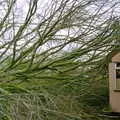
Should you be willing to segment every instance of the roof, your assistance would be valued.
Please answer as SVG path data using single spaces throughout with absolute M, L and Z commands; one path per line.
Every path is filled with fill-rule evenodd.
M 120 62 L 120 51 L 115 51 L 111 53 L 111 58 L 112 62 Z
M 114 51 L 113 51 L 107 54 L 109 55 L 105 56 L 107 57 L 108 64 L 110 62 L 120 62 L 120 50 L 116 50 Z

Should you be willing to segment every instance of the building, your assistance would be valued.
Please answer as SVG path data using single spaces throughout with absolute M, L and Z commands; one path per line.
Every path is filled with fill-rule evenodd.
M 109 63 L 109 91 L 110 95 L 109 93 L 110 99 L 110 105 L 113 113 L 114 112 L 120 112 L 120 52 L 115 52 L 114 54 L 113 52 L 111 59 L 111 63 Z

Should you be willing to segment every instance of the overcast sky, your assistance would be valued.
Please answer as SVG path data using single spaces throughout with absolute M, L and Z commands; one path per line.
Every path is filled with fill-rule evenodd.
M 96 12 L 100 6 L 101 5 L 104 3 L 105 3 L 103 8 L 100 11 L 101 13 L 106 10 L 109 9 L 109 12 L 108 12 L 102 16 L 103 17 L 99 19 L 101 20 L 108 19 L 110 16 L 112 11 L 114 15 L 119 16 L 120 16 L 120 3 L 115 6 L 113 7 L 115 8 L 111 8 L 112 5 L 117 2 L 120 2 L 120 0 L 98 0 L 99 2 L 86 8 L 87 11 L 88 9 L 88 12 L 92 14 L 96 13 Z M 14 12 L 17 17 L 15 18 L 17 23 L 23 23 L 24 21 L 24 19 L 28 11 L 29 5 L 29 1 L 31 0 L 17 0 L 17 3 L 14 9 Z M 42 16 L 47 8 L 48 7 L 50 7 L 51 1 L 52 0 L 39 0 L 38 5 L 38 7 L 37 14 Z M 0 4 L 0 8 L 1 10 L 0 14 L 0 18 L 3 19 L 3 17 L 6 11 L 5 12 L 4 5 L 2 4 Z M 12 32 L 10 31 L 6 31 L 8 32 L 4 35 L 4 39 L 8 40 L 10 40 L 13 38 L 9 36 L 12 36 Z M 32 19 L 32 23 L 37 23 L 41 20 L 39 18 L 35 17 Z M 66 30 L 62 30 L 58 32 L 60 33 L 58 34 L 66 34 Z M 80 1 L 86 1 L 84 0 L 77 0 Z M 17 32 L 17 28 L 16 26 L 16 30 Z M 31 24 L 30 27 L 32 28 Z M 110 2 L 105 2 L 108 1 Z M 3 38 L 1 38 L 2 39 L 3 41 Z M 7 9 L 7 6 L 6 7 Z M 25 39 L 26 41 L 26 38 Z M 22 41 L 21 42 L 22 44 Z

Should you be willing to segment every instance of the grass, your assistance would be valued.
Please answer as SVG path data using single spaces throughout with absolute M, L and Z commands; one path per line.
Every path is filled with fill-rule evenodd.
M 2 85 L 1 86 L 4 91 L 1 95 L 0 100 L 0 120 L 108 120 L 112 118 L 107 118 L 98 116 L 102 111 L 109 110 L 108 91 L 108 87 L 107 83 L 108 81 L 104 79 L 95 80 L 88 78 L 76 78 L 78 79 L 68 80 L 41 80 L 35 79 L 37 80 L 31 80 L 28 82 L 23 82 L 19 84 L 13 84 L 13 85 L 10 83 Z

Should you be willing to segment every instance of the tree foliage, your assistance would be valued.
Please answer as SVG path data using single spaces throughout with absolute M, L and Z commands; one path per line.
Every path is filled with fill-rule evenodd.
M 17 106 L 22 106 L 18 111 L 20 110 L 21 115 L 21 119 L 26 119 L 27 113 L 23 114 L 21 108 L 25 108 L 30 110 L 28 106 L 32 105 L 30 115 L 35 117 L 33 118 L 29 116 L 29 120 L 35 119 L 46 119 L 50 114 L 59 115 L 59 119 L 63 119 L 67 120 L 67 116 L 71 120 L 76 119 L 80 119 L 83 117 L 80 115 L 72 114 L 70 110 L 68 113 L 58 111 L 63 109 L 57 104 L 60 102 L 61 96 L 58 96 L 59 99 L 53 97 L 60 92 L 62 89 L 67 88 L 68 92 L 61 93 L 63 95 L 70 92 L 70 90 L 76 91 L 75 96 L 79 89 L 84 96 L 83 91 L 94 81 L 99 81 L 100 86 L 104 82 L 100 80 L 107 79 L 107 70 L 108 64 L 111 58 L 110 53 L 114 51 L 119 50 L 119 30 L 120 32 L 119 13 L 116 12 L 119 10 L 119 1 L 103 0 L 52 0 L 42 3 L 42 0 L 32 0 L 24 1 L 21 5 L 19 0 L 2 0 L 0 6 L 1 11 L 0 24 L 0 86 L 0 90 L 1 94 L 5 96 L 1 103 L 2 103 L 4 110 L 7 110 L 10 102 L 14 100 L 18 102 Z M 46 91 L 46 89 L 50 90 L 49 85 L 51 84 L 55 84 L 55 88 L 49 95 Z M 14 119 L 14 116 L 13 114 L 9 116 L 7 112 L 2 116 L 6 119 Z M 36 109 L 37 105 L 43 108 L 38 108 L 39 113 L 36 114 L 32 113 L 34 110 L 34 104 Z M 32 93 L 39 93 L 43 93 L 33 98 L 31 98 Z M 18 94 L 17 97 L 10 96 L 8 95 L 13 93 Z M 10 110 L 15 110 L 14 102 L 10 108 Z M 16 119 L 20 119 L 18 114 L 16 111 L 15 115 Z M 27 93 L 28 97 L 25 95 L 19 96 L 24 93 Z M 68 100 L 71 105 L 73 101 L 70 101 L 67 98 L 66 103 Z M 8 103 L 8 106 L 4 106 L 4 102 Z M 8 96 L 9 96 L 10 101 L 6 101 Z M 72 85 L 77 87 L 70 88 Z M 57 90 L 58 86 L 61 88 Z M 20 99 L 17 101 L 18 96 Z M 34 98 L 37 99 L 35 102 Z M 52 81 L 51 83 L 47 81 Z M 27 99 L 29 103 L 26 102 Z M 61 114 L 63 118 L 60 117 Z M 8 110 L 11 114 L 11 111 Z M 13 118 L 9 118 L 12 116 Z

